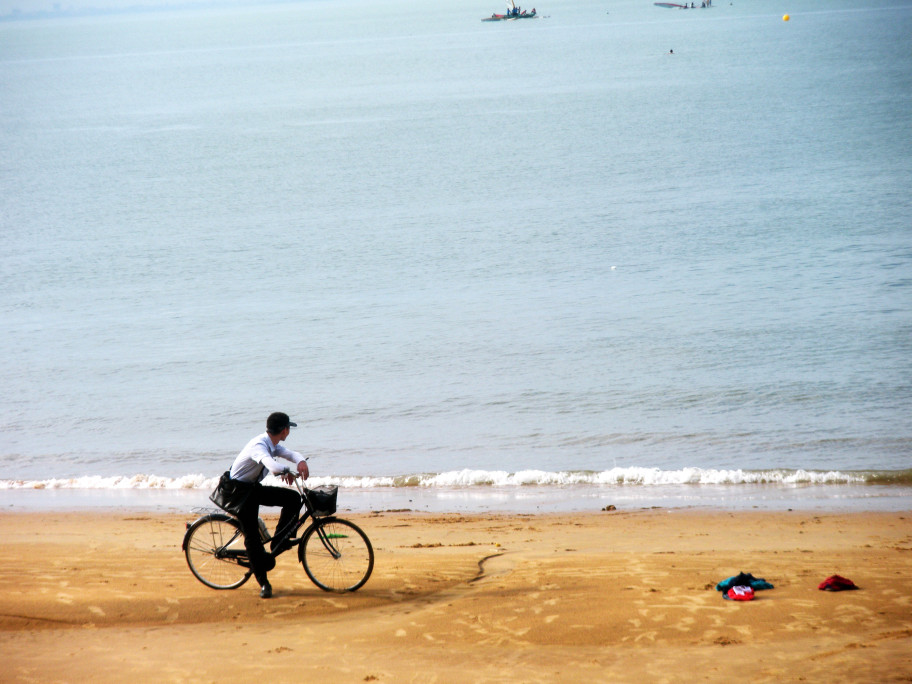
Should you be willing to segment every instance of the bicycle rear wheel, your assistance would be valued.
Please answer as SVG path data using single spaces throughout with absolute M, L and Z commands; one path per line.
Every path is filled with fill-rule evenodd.
M 322 590 L 332 592 L 352 592 L 363 586 L 373 572 L 374 554 L 369 538 L 358 526 L 348 521 L 336 518 L 317 519 L 307 530 L 299 547 L 299 558 L 309 578 Z
M 183 546 L 188 566 L 196 578 L 204 584 L 215 589 L 233 589 L 241 586 L 249 579 L 251 572 L 244 543 L 244 537 L 237 520 L 223 514 L 213 514 L 202 517 L 190 526 L 184 538 Z

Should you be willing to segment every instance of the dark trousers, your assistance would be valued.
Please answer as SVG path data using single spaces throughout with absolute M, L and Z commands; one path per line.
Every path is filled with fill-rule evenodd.
M 265 551 L 258 524 L 259 510 L 260 505 L 282 508 L 279 521 L 272 542 L 273 551 L 290 525 L 294 522 L 300 509 L 301 499 L 297 492 L 289 488 L 265 486 L 256 484 L 237 516 L 245 537 L 245 545 L 254 575 L 261 586 L 267 581 L 267 572 L 275 567 L 275 558 Z

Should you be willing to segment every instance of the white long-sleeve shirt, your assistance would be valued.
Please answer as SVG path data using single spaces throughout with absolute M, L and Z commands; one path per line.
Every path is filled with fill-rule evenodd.
M 296 464 L 304 460 L 304 456 L 285 447 L 281 444 L 274 445 L 268 433 L 263 433 L 250 441 L 241 451 L 236 458 L 230 470 L 230 478 L 244 482 L 260 482 L 266 475 L 267 470 L 277 476 L 288 471 L 287 466 L 280 464 L 276 461 L 276 457 L 291 461 Z

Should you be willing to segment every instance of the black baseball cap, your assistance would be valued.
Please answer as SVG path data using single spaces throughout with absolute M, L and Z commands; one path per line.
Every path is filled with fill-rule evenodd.
M 292 427 L 297 427 L 296 423 L 292 422 L 287 414 L 280 412 L 275 412 L 268 417 L 266 425 L 267 427 L 267 433 L 274 434 L 281 432 L 287 428 Z

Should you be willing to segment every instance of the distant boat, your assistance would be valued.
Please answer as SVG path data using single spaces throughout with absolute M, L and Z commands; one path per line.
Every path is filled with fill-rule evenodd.
M 683 4 L 659 2 L 654 2 L 655 6 L 667 8 L 679 8 L 681 9 L 696 8 L 695 3 L 687 4 Z M 701 4 L 700 8 L 707 8 L 712 7 L 712 0 L 701 0 Z
M 514 0 L 510 0 L 507 4 L 507 10 L 506 14 L 493 14 L 489 17 L 483 18 L 482 21 L 500 21 L 521 19 L 536 18 L 537 16 L 536 9 L 534 8 L 529 12 L 516 6 Z

